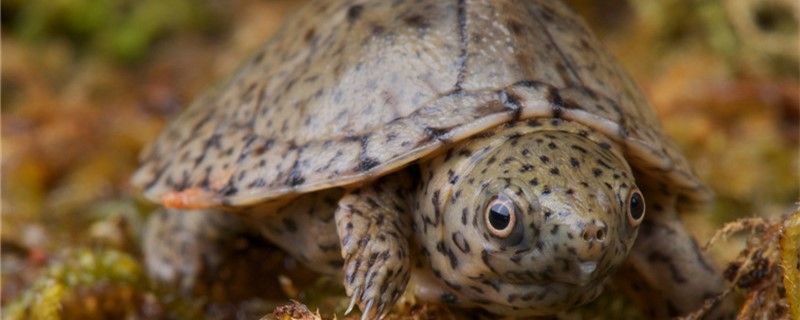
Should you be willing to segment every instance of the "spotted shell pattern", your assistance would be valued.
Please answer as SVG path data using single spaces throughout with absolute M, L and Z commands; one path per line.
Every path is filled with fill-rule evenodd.
M 540 117 L 555 117 L 579 122 L 607 135 L 622 145 L 633 168 L 656 178 L 691 200 L 701 200 L 709 195 L 674 145 L 664 136 L 654 114 L 637 87 L 606 52 L 578 16 L 558 1 L 317 1 L 305 7 L 229 79 L 193 102 L 142 155 L 142 165 L 133 178 L 147 198 L 176 206 L 190 207 L 246 205 L 338 186 L 357 185 L 397 169 L 473 135 L 513 120 Z

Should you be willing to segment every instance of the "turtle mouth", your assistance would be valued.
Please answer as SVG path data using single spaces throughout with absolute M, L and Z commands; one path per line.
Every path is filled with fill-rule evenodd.
M 566 273 L 556 276 L 554 280 L 556 282 L 574 286 L 583 287 L 596 283 L 601 276 L 602 276 L 599 271 L 599 265 L 597 261 L 586 261 L 582 262 L 576 262 L 571 268 L 571 272 Z
M 577 276 L 574 278 L 577 280 L 575 284 L 582 286 L 584 286 L 595 281 L 597 277 L 596 272 L 598 268 L 598 263 L 595 261 L 588 261 L 586 262 L 581 262 L 577 264 Z

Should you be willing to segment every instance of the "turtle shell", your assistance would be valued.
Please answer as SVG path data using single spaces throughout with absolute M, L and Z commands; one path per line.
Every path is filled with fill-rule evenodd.
M 709 194 L 673 143 L 664 136 L 655 115 L 637 87 L 609 55 L 580 18 L 559 1 L 445 1 L 431 0 L 410 2 L 390 1 L 319 1 L 308 4 L 230 78 L 192 103 L 141 155 L 142 166 L 134 175 L 133 183 L 144 190 L 145 197 L 175 207 L 240 206 L 338 186 L 356 185 L 400 168 L 449 145 L 506 122 L 537 117 L 556 117 L 575 121 L 601 131 L 622 145 L 629 162 L 637 171 L 660 180 L 663 185 L 693 200 L 705 199 Z

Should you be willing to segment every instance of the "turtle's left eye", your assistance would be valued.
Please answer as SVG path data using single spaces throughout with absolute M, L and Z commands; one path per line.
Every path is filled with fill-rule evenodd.
M 510 200 L 502 198 L 496 198 L 490 202 L 485 211 L 485 223 L 491 234 L 496 237 L 501 238 L 505 238 L 509 236 L 515 228 L 516 220 L 516 215 L 513 203 Z
M 629 195 L 627 201 L 628 221 L 631 225 L 635 227 L 639 225 L 643 219 L 645 212 L 645 205 L 644 198 L 639 190 L 633 189 Z

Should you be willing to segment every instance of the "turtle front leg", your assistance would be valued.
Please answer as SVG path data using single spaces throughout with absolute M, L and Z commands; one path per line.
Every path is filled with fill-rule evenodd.
M 618 279 L 619 284 L 633 293 L 633 298 L 639 301 L 645 308 L 648 315 L 654 318 L 664 318 L 685 315 L 701 308 L 706 300 L 717 297 L 724 289 L 724 281 L 721 274 L 712 264 L 701 250 L 692 236 L 685 228 L 676 209 L 676 199 L 674 195 L 662 194 L 656 188 L 644 191 L 647 202 L 647 216 L 640 227 L 637 240 L 630 253 L 627 264 L 624 268 L 633 269 L 640 279 L 633 278 L 630 273 L 624 272 L 624 279 Z M 733 310 L 731 302 L 726 300 L 718 303 L 705 318 L 709 319 L 730 318 Z
M 362 319 L 371 318 L 380 318 L 390 309 L 405 290 L 410 274 L 411 260 L 408 242 L 412 231 L 408 206 L 409 184 L 405 177 L 394 175 L 347 194 L 340 201 L 335 216 L 337 228 L 341 243 L 341 252 L 344 259 L 344 285 L 351 302 L 347 312 L 351 310 L 356 303 L 362 308 Z

